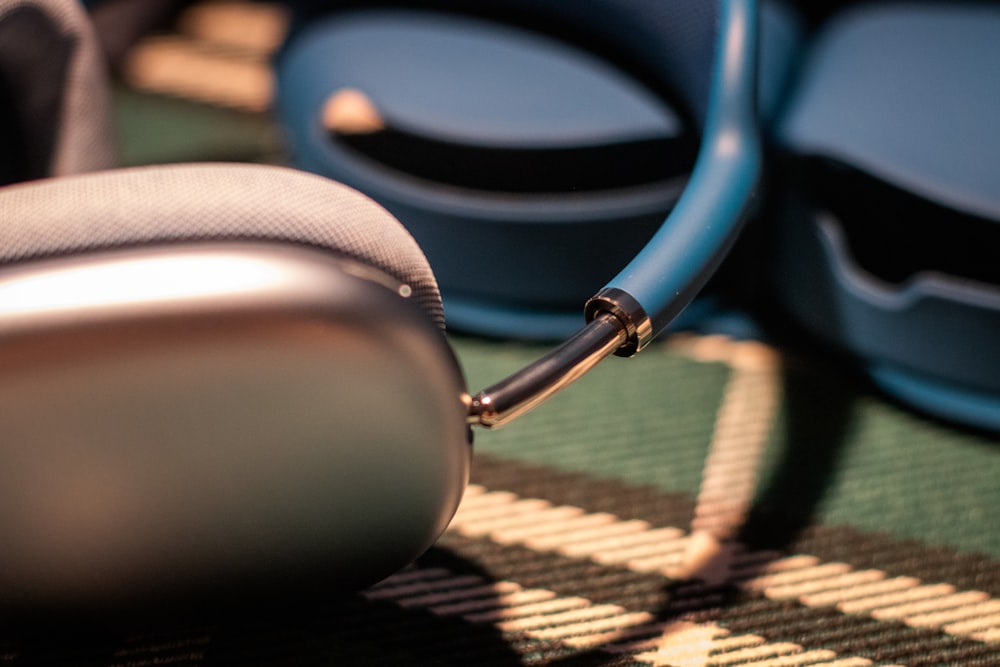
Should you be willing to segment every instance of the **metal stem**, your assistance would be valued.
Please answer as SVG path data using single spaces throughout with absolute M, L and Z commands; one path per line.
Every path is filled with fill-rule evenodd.
M 613 354 L 629 340 L 625 324 L 612 313 L 600 313 L 572 337 L 530 365 L 505 379 L 483 390 L 470 400 L 468 423 L 490 428 L 499 426 L 533 408 L 583 375 L 603 359 Z

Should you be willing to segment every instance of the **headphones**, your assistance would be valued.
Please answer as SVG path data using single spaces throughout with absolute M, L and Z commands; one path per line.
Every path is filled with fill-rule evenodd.
M 775 192 L 772 294 L 807 332 L 850 353 L 880 388 L 909 405 L 950 421 L 994 431 L 1000 430 L 1000 295 L 1000 139 L 993 129 L 1000 91 L 996 70 L 1000 59 L 1000 7 L 995 2 L 858 3 L 823 22 L 800 61 L 800 71 L 772 133 L 779 155 Z
M 585 325 L 536 364 L 473 396 L 444 337 L 439 285 L 416 241 L 386 210 L 348 186 L 292 169 L 251 165 L 175 165 L 84 173 L 111 164 L 96 148 L 106 138 L 91 34 L 74 1 L 6 0 L 0 3 L 0 40 L 26 47 L 2 58 L 5 92 L 23 126 L 60 128 L 33 146 L 53 177 L 0 188 L 0 338 L 0 427 L 4 444 L 0 472 L 0 600 L 7 605 L 99 604 L 254 581 L 280 586 L 324 572 L 336 589 L 362 588 L 406 566 L 444 531 L 462 496 L 471 460 L 472 425 L 494 426 L 534 406 L 608 355 L 635 355 L 687 305 L 731 247 L 754 195 L 761 160 L 755 124 L 756 5 L 752 0 L 682 0 L 479 3 L 480 8 L 551 36 L 555 28 L 629 68 L 672 101 L 699 138 L 696 162 L 670 214 L 625 266 L 585 303 Z M 629 107 L 628 122 L 653 131 L 653 136 L 615 136 L 609 154 L 637 155 L 668 143 L 648 100 L 620 80 L 591 81 L 545 37 L 536 38 L 554 53 L 521 55 L 630 99 L 608 99 L 609 109 Z M 396 192 L 405 207 L 423 196 L 423 186 L 373 168 L 372 147 L 348 140 L 327 144 L 351 154 L 356 178 Z M 642 217 L 665 201 L 648 186 L 664 180 L 658 176 L 644 186 L 613 194 L 615 207 L 583 192 L 576 210 L 592 208 L 604 227 L 627 209 Z M 349 28 L 389 49 L 409 29 L 389 13 L 383 25 L 352 13 Z M 39 52 L 9 36 L 28 35 L 62 58 L 41 87 L 11 73 L 33 71 Z M 445 228 L 479 206 L 450 185 L 424 204 L 446 207 Z M 408 26 L 427 35 L 481 18 L 439 16 Z M 498 197 L 482 216 L 516 224 Z M 347 134 L 343 121 L 317 122 L 308 131 Z M 367 96 L 384 124 L 397 121 L 372 91 Z M 287 62 L 310 57 L 307 42 L 286 52 Z M 573 161 L 535 145 L 539 160 Z M 506 48 L 506 33 L 482 42 L 484 48 Z M 287 110 L 320 108 L 309 99 L 288 102 Z M 403 114 L 391 130 L 414 134 Z M 618 130 L 604 121 L 584 133 Z M 338 88 L 365 91 L 347 79 Z M 42 175 L 23 169 L 21 181 Z
M 683 15 L 677 15 L 670 35 L 637 4 L 610 18 L 597 11 L 568 12 L 552 2 L 499 1 L 466 5 L 436 0 L 420 3 L 300 3 L 304 20 L 278 59 L 278 110 L 292 140 L 296 165 L 349 184 L 383 203 L 415 236 L 435 269 L 450 327 L 481 334 L 543 339 L 569 336 L 577 327 L 578 307 L 662 228 L 678 239 L 671 222 L 661 227 L 690 173 L 700 122 L 697 76 L 662 64 L 704 62 Z M 756 315 L 781 307 L 781 328 L 844 350 L 886 393 L 929 414 L 971 426 L 1000 431 L 1000 276 L 996 253 L 1000 215 L 1000 150 L 992 112 L 1000 102 L 995 66 L 1000 60 L 998 5 L 986 2 L 929 3 L 851 2 L 789 5 L 765 1 L 760 5 L 759 116 L 771 155 L 768 205 L 735 263 L 672 324 L 740 335 L 768 335 L 726 310 L 732 301 Z M 669 258 L 667 275 L 683 277 L 706 257 L 697 253 Z M 671 58 L 664 44 L 684 52 Z

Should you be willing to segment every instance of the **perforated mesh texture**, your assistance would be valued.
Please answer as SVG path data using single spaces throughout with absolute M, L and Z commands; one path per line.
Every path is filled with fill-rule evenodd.
M 202 164 L 143 167 L 13 185 L 0 190 L 0 262 L 8 263 L 89 251 L 200 240 L 269 241 L 293 243 L 321 248 L 379 269 L 412 288 L 414 297 L 438 325 L 443 327 L 443 313 L 437 285 L 427 260 L 408 232 L 387 211 L 354 190 L 324 178 L 281 167 L 253 165 Z

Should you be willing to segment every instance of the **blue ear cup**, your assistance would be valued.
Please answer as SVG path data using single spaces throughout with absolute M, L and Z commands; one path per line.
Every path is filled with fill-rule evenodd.
M 527 30 L 480 19 L 408 10 L 375 10 L 333 15 L 317 21 L 294 38 L 278 64 L 281 116 L 292 134 L 296 165 L 352 184 L 387 206 L 416 235 L 444 289 L 449 326 L 481 332 L 555 337 L 568 334 L 581 323 L 580 305 L 643 246 L 676 200 L 697 145 L 685 119 L 633 78 L 584 50 Z M 364 133 L 323 125 L 322 111 L 345 89 L 363 92 L 385 126 Z
M 1000 7 L 984 3 L 892 4 L 862 5 L 836 16 L 823 26 L 809 50 L 776 137 L 783 154 L 785 200 L 779 230 L 777 289 L 785 306 L 810 330 L 856 355 L 879 384 L 894 395 L 933 414 L 987 428 L 1000 429 L 1000 188 L 1000 134 L 996 130 L 996 109 L 1000 107 Z
M 439 277 L 450 327 L 492 335 L 551 338 L 567 336 L 580 325 L 580 305 L 619 271 L 659 229 L 691 176 L 707 102 L 707 80 L 699 78 L 715 55 L 701 37 L 701 26 L 713 24 L 718 3 L 586 3 L 570 8 L 554 3 L 514 2 L 487 3 L 443 13 L 422 7 L 389 8 L 374 6 L 335 11 L 325 3 L 300 3 L 314 11 L 285 48 L 277 64 L 279 116 L 290 137 L 296 166 L 344 181 L 385 205 L 413 232 Z M 781 5 L 769 3 L 763 25 L 775 38 L 764 41 L 762 105 L 768 113 L 774 108 L 796 39 L 795 23 Z M 326 115 L 339 96 L 360 93 L 375 125 L 343 123 Z

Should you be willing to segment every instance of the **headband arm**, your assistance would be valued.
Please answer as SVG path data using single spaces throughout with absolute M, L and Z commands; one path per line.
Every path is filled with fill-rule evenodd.
M 628 357 L 640 350 L 684 309 L 716 270 L 737 237 L 754 194 L 761 169 L 761 150 L 756 126 L 755 97 L 757 42 L 755 0 L 723 0 L 720 4 L 720 23 L 708 109 L 700 151 L 690 179 L 679 201 L 665 222 L 639 254 L 588 303 L 586 310 L 588 321 L 601 312 L 611 312 L 622 318 L 630 333 L 629 340 L 616 354 Z
M 525 368 L 473 396 L 465 396 L 469 423 L 489 428 L 498 426 L 528 411 L 584 374 L 603 359 L 614 354 L 628 357 L 639 351 L 688 304 L 721 262 L 737 236 L 758 182 L 761 158 L 755 118 L 756 36 L 756 0 L 722 0 L 711 91 L 702 144 L 691 179 L 675 209 L 641 253 L 585 306 L 587 325 L 558 347 Z

